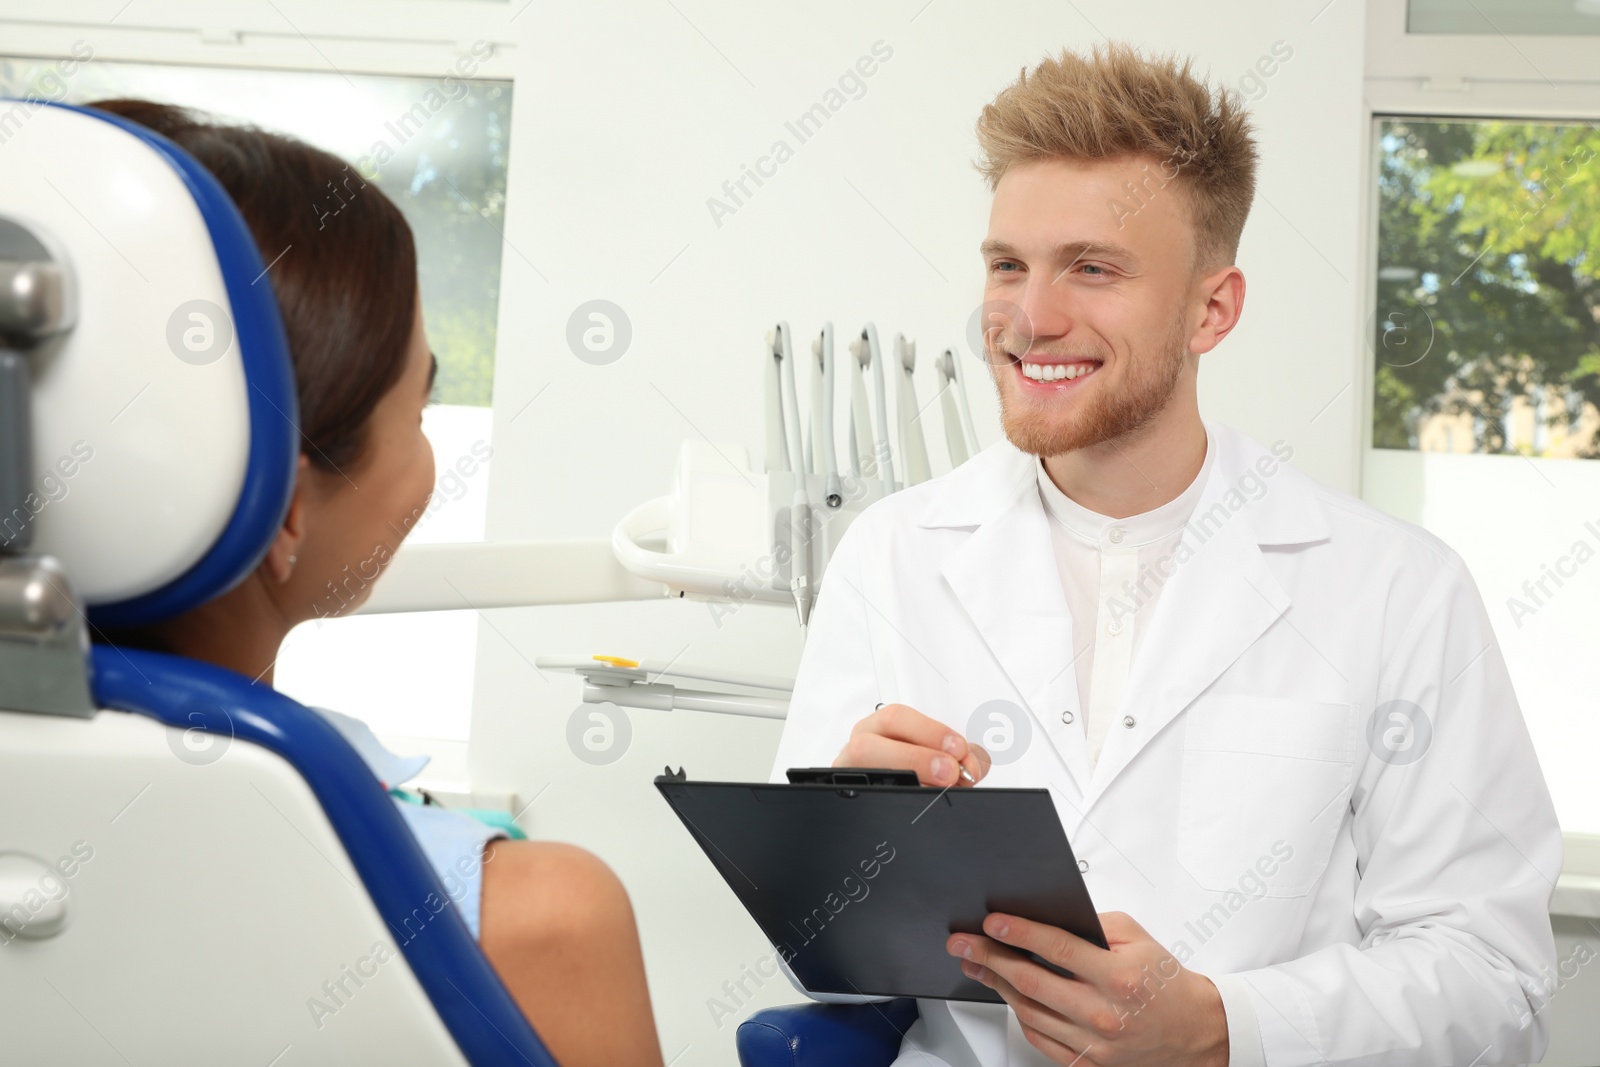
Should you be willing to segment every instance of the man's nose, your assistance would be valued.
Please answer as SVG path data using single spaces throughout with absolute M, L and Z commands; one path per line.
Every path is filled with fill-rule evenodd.
M 1014 351 L 1024 352 L 1070 333 L 1075 318 L 1069 296 L 1046 275 L 1039 274 L 1031 278 L 1015 309 L 1014 321 L 1009 328 Z

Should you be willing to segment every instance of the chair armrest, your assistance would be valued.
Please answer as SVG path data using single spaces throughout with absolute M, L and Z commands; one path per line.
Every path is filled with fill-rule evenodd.
M 887 1067 L 897 1057 L 903 1035 L 919 1017 L 915 999 L 906 998 L 878 1003 L 857 1005 L 805 1003 L 758 1011 L 738 1027 L 736 1045 L 741 1067 Z

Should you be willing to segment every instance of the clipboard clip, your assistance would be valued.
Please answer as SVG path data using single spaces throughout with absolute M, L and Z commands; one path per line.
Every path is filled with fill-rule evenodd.
M 886 786 L 919 787 L 920 783 L 915 772 L 910 770 L 871 768 L 789 768 L 786 773 L 789 784 L 815 784 L 851 787 L 856 786 Z
M 657 782 L 678 783 L 682 783 L 687 781 L 686 773 L 681 765 L 675 773 L 669 765 L 664 768 L 664 772 L 662 776 L 658 777 Z

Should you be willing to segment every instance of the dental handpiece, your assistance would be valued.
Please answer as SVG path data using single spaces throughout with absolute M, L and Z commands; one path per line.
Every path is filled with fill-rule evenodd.
M 825 502 L 831 509 L 842 506 L 842 489 L 837 460 L 834 424 L 834 399 L 835 365 L 833 351 L 833 328 L 831 322 L 825 322 L 819 335 L 813 342 L 813 354 L 820 364 L 822 375 L 821 400 L 821 425 L 818 429 L 822 442 L 823 470 L 825 477 Z
M 791 465 L 794 487 L 791 504 L 790 525 L 791 547 L 790 589 L 794 599 L 802 628 L 807 625 L 814 595 L 810 582 L 810 506 L 803 459 Z M 776 328 L 777 356 L 782 365 L 782 396 L 790 455 L 803 458 L 795 381 L 796 376 L 791 347 L 791 334 L 787 322 L 780 322 Z
M 898 366 L 894 369 L 897 376 L 897 413 L 902 471 L 907 486 L 927 481 L 931 474 L 925 437 L 921 421 L 921 408 L 917 400 L 914 375 L 916 352 L 915 342 L 906 339 L 903 334 L 896 333 L 894 343 Z
M 870 362 L 872 374 L 876 417 L 874 428 L 874 441 L 875 457 L 886 495 L 896 491 L 892 451 L 888 438 L 888 428 L 887 405 L 883 361 L 874 324 L 870 322 L 863 327 L 862 338 L 865 343 L 862 353 L 863 362 Z

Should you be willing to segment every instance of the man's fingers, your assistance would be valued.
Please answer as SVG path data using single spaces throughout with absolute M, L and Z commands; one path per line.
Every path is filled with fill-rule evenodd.
M 834 766 L 906 769 L 916 771 L 921 784 L 942 787 L 977 783 L 987 774 L 992 761 L 981 747 L 972 745 L 948 726 L 904 704 L 885 704 L 857 723 L 847 744 L 835 761 Z
M 996 940 L 1027 952 L 1031 952 L 1055 965 L 1062 967 L 1098 987 L 1102 986 L 1116 960 L 1112 953 L 1062 929 L 1001 913 L 991 913 L 984 921 L 983 928 L 985 933 Z
M 857 724 L 855 732 L 868 732 L 947 754 L 955 760 L 964 760 L 969 754 L 968 742 L 961 735 L 942 723 L 906 705 L 889 703 L 878 709 Z
M 1096 1043 L 1096 1037 L 1061 1013 L 1044 1004 L 1025 995 L 996 971 L 965 959 L 962 963 L 963 973 L 996 991 L 1015 1013 L 1024 1033 L 1033 1045 L 1057 1063 L 1074 1067 L 1093 1067 L 1094 1061 L 1089 1058 L 1089 1051 Z
M 944 787 L 955 785 L 960 779 L 956 760 L 943 752 L 893 739 L 872 732 L 862 731 L 853 735 L 833 765 L 837 767 L 864 767 L 912 770 L 917 774 L 919 782 L 925 785 Z
M 982 936 L 956 933 L 947 940 L 947 951 L 984 968 L 1009 984 L 1026 998 L 1039 1001 L 1065 1016 L 1075 1019 L 1096 1010 L 1095 1006 L 1106 1001 L 1089 983 L 1063 977 L 1045 968 L 1016 949 Z

